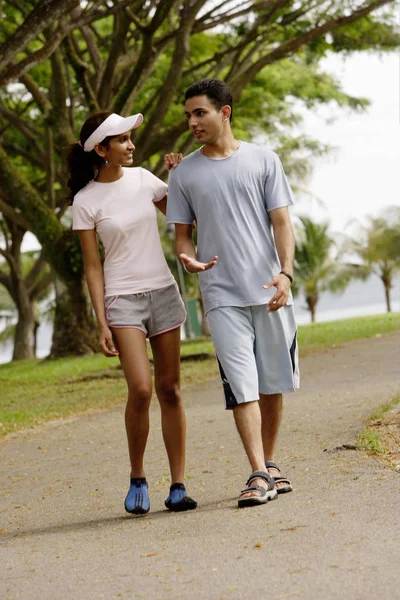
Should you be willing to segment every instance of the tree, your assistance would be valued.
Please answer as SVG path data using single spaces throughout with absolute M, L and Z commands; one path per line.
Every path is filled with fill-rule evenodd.
M 311 315 L 311 322 L 315 323 L 316 309 L 321 293 L 328 290 L 335 293 L 343 291 L 347 286 L 351 278 L 359 274 L 356 266 L 343 262 L 333 239 L 329 233 L 329 222 L 317 223 L 304 215 L 299 218 L 300 223 L 295 227 L 296 235 L 295 268 L 295 292 L 303 291 L 308 309 Z
M 394 0 L 349 0 L 345 6 L 338 0 L 308 0 L 298 5 L 291 0 L 223 0 L 211 2 L 205 0 L 89 1 L 85 4 L 71 0 L 39 0 L 32 11 L 30 2 L 13 2 L 5 0 L 0 11 L 0 84 L 4 85 L 0 97 L 0 208 L 10 219 L 22 213 L 28 227 L 37 237 L 43 248 L 43 255 L 52 267 L 64 292 L 58 295 L 52 352 L 53 356 L 97 350 L 97 339 L 92 314 L 85 292 L 83 265 L 77 238 L 70 230 L 65 195 L 66 176 L 63 158 L 65 148 L 76 139 L 81 124 L 89 112 L 108 109 L 125 115 L 137 109 L 145 114 L 145 124 L 135 132 L 136 162 L 149 166 L 156 174 L 163 175 L 163 153 L 173 150 L 188 151 L 194 144 L 182 115 L 182 91 L 196 79 L 206 76 L 220 77 L 230 85 L 236 99 L 242 100 L 235 110 L 234 124 L 241 139 L 248 139 L 263 130 L 276 150 L 282 147 L 284 162 L 300 175 L 304 172 L 305 154 L 319 149 L 314 140 L 293 137 L 291 129 L 297 118 L 293 98 L 301 99 L 308 107 L 333 100 L 360 109 L 366 102 L 344 94 L 339 84 L 319 70 L 319 60 L 329 52 L 363 51 L 369 49 L 390 50 L 398 47 L 400 39 L 395 30 Z M 295 155 L 302 160 L 289 161 Z
M 400 208 L 394 207 L 381 217 L 369 217 L 368 221 L 368 225 L 362 228 L 358 235 L 358 239 L 352 240 L 350 247 L 361 260 L 363 266 L 368 274 L 376 274 L 381 280 L 384 286 L 387 312 L 391 312 L 391 291 L 393 284 L 393 277 L 396 272 L 400 270 Z
M 48 289 L 52 281 L 53 277 L 41 252 L 22 255 L 21 246 L 26 230 L 23 226 L 23 219 L 21 218 L 19 224 L 3 216 L 0 220 L 0 238 L 4 242 L 0 246 L 0 255 L 5 259 L 3 264 L 0 264 L 0 283 L 5 287 L 17 310 L 17 323 L 13 329 L 14 337 L 13 360 L 35 357 L 36 343 L 36 332 L 39 325 L 39 319 L 36 303 Z

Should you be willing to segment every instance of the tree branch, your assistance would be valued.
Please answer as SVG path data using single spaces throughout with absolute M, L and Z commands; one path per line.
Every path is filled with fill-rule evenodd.
M 52 75 L 50 87 L 50 91 L 53 108 L 51 116 L 54 128 L 54 132 L 58 141 L 61 146 L 68 146 L 74 139 L 74 134 L 70 122 L 68 111 L 68 104 L 67 99 L 71 100 L 69 96 L 67 77 L 68 67 L 64 64 L 63 51 L 59 48 L 51 55 L 50 60 Z
M 180 21 L 180 26 L 176 36 L 175 47 L 171 62 L 169 73 L 163 87 L 163 93 L 160 95 L 158 104 L 151 117 L 145 130 L 139 138 L 139 155 L 146 152 L 152 143 L 152 138 L 160 127 L 175 94 L 180 81 L 183 70 L 185 60 L 190 50 L 190 35 L 197 12 L 205 2 L 205 0 L 198 0 L 194 3 L 186 2 L 181 10 Z
M 114 17 L 114 24 L 113 39 L 106 66 L 98 86 L 99 99 L 98 101 L 100 107 L 108 107 L 110 103 L 111 93 L 115 72 L 117 62 L 122 52 L 125 39 L 129 30 L 130 24 L 123 12 L 117 12 Z
M 119 113 L 123 113 L 126 108 L 128 103 L 132 104 L 143 80 L 144 73 L 148 74 L 155 62 L 157 57 L 161 51 L 162 47 L 159 47 L 157 52 L 153 46 L 153 38 L 155 33 L 169 13 L 173 5 L 175 0 L 165 0 L 159 4 L 150 24 L 146 27 L 142 28 L 142 47 L 138 59 L 132 72 L 114 99 L 112 111 Z
M 0 46 L 0 71 L 7 67 L 11 61 L 17 54 L 25 49 L 29 42 L 36 38 L 45 28 L 53 23 L 62 16 L 71 11 L 73 7 L 79 5 L 79 0 L 41 0 L 20 26 L 7 41 Z
M 47 114 L 51 107 L 51 103 L 47 97 L 39 88 L 34 80 L 30 75 L 25 73 L 21 76 L 19 80 L 26 88 L 32 96 L 39 108 L 43 114 Z
M 0 270 L 0 285 L 4 286 L 7 290 L 11 297 L 12 297 L 12 291 L 10 279 L 9 275 L 6 274 Z M 2 254 L 1 248 L 0 250 L 0 254 Z
M 54 282 L 54 272 L 49 272 L 40 279 L 37 282 L 30 292 L 30 297 L 32 301 L 38 298 L 48 287 L 48 286 Z
M 248 84 L 255 76 L 264 67 L 292 54 L 304 45 L 321 36 L 336 29 L 355 22 L 381 7 L 385 5 L 393 2 L 393 0 L 376 0 L 375 2 L 355 11 L 348 16 L 343 16 L 331 19 L 322 25 L 310 30 L 295 38 L 288 40 L 258 60 L 249 68 L 245 72 L 234 75 L 230 82 L 230 86 L 236 90 L 235 97 L 238 99 L 244 86 Z
M 7 119 L 8 122 L 15 126 L 35 149 L 36 152 L 42 159 L 44 162 L 44 154 L 43 149 L 39 146 L 38 139 L 40 137 L 37 131 L 34 131 L 26 122 L 22 121 L 16 112 L 12 111 L 5 107 L 0 104 L 0 115 Z
M 30 229 L 29 224 L 24 217 L 21 212 L 17 210 L 5 201 L 3 197 L 0 194 L 0 212 L 12 221 L 16 223 L 20 227 L 28 231 Z
M 65 44 L 66 51 L 71 65 L 75 72 L 76 77 L 82 88 L 90 112 L 96 112 L 100 110 L 95 92 L 91 85 L 89 78 L 89 69 L 87 64 L 78 54 L 78 50 L 74 38 L 74 34 L 73 32 L 68 36 L 66 37 Z

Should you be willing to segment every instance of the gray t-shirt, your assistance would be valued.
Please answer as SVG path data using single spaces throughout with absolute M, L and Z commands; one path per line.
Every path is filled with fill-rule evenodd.
M 197 226 L 197 254 L 200 261 L 207 262 L 218 254 L 218 263 L 210 270 L 200 273 L 200 285 L 206 312 L 214 308 L 224 306 L 247 306 L 265 304 L 272 296 L 261 288 L 276 275 L 281 269 L 275 246 L 268 211 L 294 204 L 293 195 L 278 156 L 272 151 L 241 141 L 240 148 L 225 159 L 210 159 L 197 150 L 192 153 L 170 172 L 167 209 L 167 222 L 191 224 L 195 219 Z M 288 304 L 293 303 L 290 295 Z

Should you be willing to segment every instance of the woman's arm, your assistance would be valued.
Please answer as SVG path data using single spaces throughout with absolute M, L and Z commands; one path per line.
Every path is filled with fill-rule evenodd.
M 107 324 L 104 305 L 104 281 L 103 270 L 100 259 L 97 244 L 95 229 L 90 230 L 78 230 L 84 260 L 86 276 L 90 297 L 96 314 L 100 337 L 99 347 L 105 356 L 117 356 L 118 352 L 115 347 L 111 332 Z
M 161 200 L 155 203 L 156 207 L 165 215 L 166 215 L 167 205 L 167 193 Z

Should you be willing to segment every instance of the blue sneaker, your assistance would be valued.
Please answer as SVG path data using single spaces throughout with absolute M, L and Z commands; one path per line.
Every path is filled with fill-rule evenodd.
M 170 494 L 165 502 L 165 506 L 172 511 L 177 512 L 195 509 L 197 506 L 197 502 L 188 496 L 184 485 L 180 483 L 174 483 L 170 488 Z
M 148 492 L 148 485 L 145 478 L 131 478 L 129 490 L 125 500 L 125 509 L 129 514 L 143 515 L 150 511 L 150 504 Z

